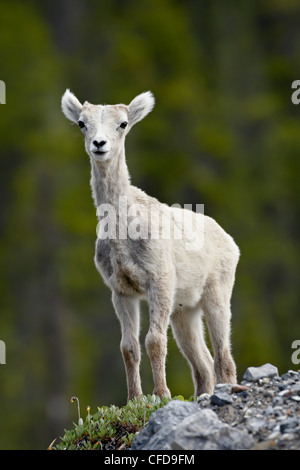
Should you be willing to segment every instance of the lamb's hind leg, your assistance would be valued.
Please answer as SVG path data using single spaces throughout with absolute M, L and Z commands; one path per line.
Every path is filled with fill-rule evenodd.
M 122 337 L 120 346 L 126 371 L 127 386 L 128 392 L 128 401 L 133 398 L 142 394 L 140 375 L 139 369 L 141 354 L 140 355 L 139 332 L 139 300 L 135 298 L 126 296 L 113 292 L 112 301 L 121 325 Z
M 181 351 L 188 361 L 191 367 L 194 385 L 194 392 L 196 397 L 203 393 L 207 393 L 211 394 L 213 392 L 214 380 L 213 359 L 205 343 L 204 337 L 203 326 L 201 316 L 201 310 L 184 308 L 180 308 L 171 315 L 171 323 L 174 336 Z
M 224 283 L 225 275 L 222 281 L 215 279 L 209 280 L 205 288 L 202 299 L 202 303 L 206 321 L 209 331 L 214 353 L 214 366 L 216 375 L 217 383 L 236 383 L 236 367 L 230 351 L 230 325 L 231 315 L 230 300 L 233 281 L 228 277 L 228 282 Z

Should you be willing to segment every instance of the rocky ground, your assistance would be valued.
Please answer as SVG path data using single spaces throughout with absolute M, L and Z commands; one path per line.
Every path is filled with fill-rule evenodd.
M 195 450 L 206 449 L 250 449 L 273 450 L 300 450 L 300 371 L 290 370 L 279 377 L 277 368 L 269 363 L 257 368 L 251 367 L 245 372 L 242 383 L 237 385 L 220 384 L 216 385 L 213 395 L 204 394 L 200 396 L 197 403 L 174 400 L 154 413 L 146 426 L 134 439 L 132 449 L 168 450 L 173 449 Z

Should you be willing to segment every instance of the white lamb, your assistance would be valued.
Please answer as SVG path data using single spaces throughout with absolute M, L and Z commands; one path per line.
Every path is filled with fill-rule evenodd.
M 139 299 L 146 299 L 149 305 L 150 325 L 146 338 L 146 347 L 152 366 L 154 385 L 153 393 L 161 396 L 171 396 L 166 383 L 165 364 L 167 350 L 167 330 L 170 323 L 179 347 L 191 366 L 196 397 L 204 392 L 211 393 L 215 382 L 236 383 L 236 369 L 230 350 L 230 323 L 231 313 L 230 302 L 239 255 L 239 250 L 232 238 L 211 218 L 185 209 L 168 207 L 131 184 L 125 157 L 125 138 L 132 126 L 146 116 L 153 108 L 155 101 L 151 92 L 140 94 L 128 105 L 94 105 L 87 102 L 83 104 L 67 89 L 62 99 L 62 109 L 66 117 L 79 125 L 85 138 L 85 147 L 91 162 L 91 188 L 100 223 L 96 244 L 95 265 L 112 292 L 112 301 L 121 325 L 122 336 L 121 349 L 126 369 L 128 400 L 142 394 L 140 375 L 139 312 Z M 108 236 L 103 229 L 103 209 L 114 208 L 114 215 L 105 219 L 106 225 L 114 222 L 116 236 Z M 205 343 L 202 321 L 203 311 L 209 331 L 214 355 L 213 359 Z M 128 237 L 128 229 L 138 216 L 137 237 Z M 165 228 L 165 220 L 170 223 L 170 237 L 163 237 L 162 233 Z M 199 227 L 199 236 L 195 238 L 195 227 Z

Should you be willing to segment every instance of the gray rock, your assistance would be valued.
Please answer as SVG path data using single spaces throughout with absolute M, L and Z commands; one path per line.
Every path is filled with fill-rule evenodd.
M 237 449 L 249 449 L 255 444 L 252 436 L 221 421 L 216 414 L 210 409 L 202 409 L 194 403 L 177 401 L 175 400 L 153 413 L 148 424 L 135 438 L 132 445 L 132 450 L 169 450 L 173 449 L 190 450 L 214 450 Z
M 177 400 L 173 400 L 163 407 L 152 414 L 146 427 L 141 431 L 137 435 L 133 441 L 132 450 L 171 450 L 170 444 L 173 440 L 174 435 L 177 428 L 182 421 L 189 416 L 200 412 L 200 407 L 196 403 L 190 402 L 185 402 Z
M 274 414 L 274 410 L 273 406 L 268 406 L 265 410 L 265 414 L 268 415 L 272 415 Z
M 276 376 L 278 376 L 278 371 L 277 367 L 276 367 L 271 364 L 267 363 L 259 367 L 249 367 L 246 371 L 243 377 L 246 381 L 251 381 L 249 382 L 257 381 L 260 379 L 267 377 L 270 378 Z
M 210 398 L 211 403 L 220 406 L 224 406 L 224 405 L 233 403 L 233 399 L 232 398 L 228 393 L 224 392 L 215 391 L 215 392 Z
M 300 373 L 291 371 L 280 377 L 276 374 L 278 369 L 268 363 L 259 368 L 251 367 L 247 370 L 247 387 L 236 384 L 232 385 L 231 392 L 229 384 L 219 384 L 215 386 L 212 400 L 210 395 L 204 394 L 199 397 L 199 403 L 173 401 L 153 414 L 147 426 L 135 437 L 132 449 L 172 450 L 223 449 L 300 450 L 300 419 L 299 415 L 300 393 Z
M 262 428 L 266 425 L 266 421 L 263 416 L 259 416 L 259 417 L 252 418 L 248 421 L 247 426 L 248 429 L 252 431 L 251 432 L 255 433 L 259 432 L 261 428 Z
M 281 375 L 281 377 L 284 381 L 285 380 L 293 378 L 298 378 L 299 374 L 297 371 L 291 370 L 287 370 L 289 371 Z
M 295 395 L 293 394 L 298 395 L 296 394 L 300 395 L 300 385 L 294 385 L 296 386 L 292 386 L 292 394 Z
M 200 413 L 194 414 L 188 417 L 180 424 L 176 430 L 173 441 L 171 443 L 171 448 L 175 450 L 234 450 L 249 449 L 254 445 L 254 441 L 252 437 L 246 433 L 230 426 L 222 422 L 212 410 L 208 409 L 202 409 Z
M 232 384 L 224 383 L 219 383 L 215 385 L 214 390 L 215 394 L 216 392 L 220 392 L 230 394 L 232 393 L 232 389 L 233 385 Z
M 268 398 L 273 398 L 274 396 L 274 392 L 270 390 L 264 390 L 263 393 L 263 397 Z
M 295 417 L 290 417 L 283 421 L 280 425 L 280 429 L 281 433 L 289 432 L 292 429 L 297 427 L 298 425 L 298 419 Z

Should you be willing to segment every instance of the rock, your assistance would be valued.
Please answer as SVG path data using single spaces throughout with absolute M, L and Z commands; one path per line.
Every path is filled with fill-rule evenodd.
M 224 383 L 217 383 L 214 388 L 214 392 L 216 393 L 219 392 L 224 393 L 231 394 L 232 390 L 232 384 Z
M 267 363 L 259 367 L 249 367 L 246 371 L 243 377 L 245 379 L 244 380 L 252 382 L 266 377 L 271 378 L 275 376 L 278 376 L 278 371 L 277 367 L 276 367 L 271 364 Z
M 274 412 L 274 408 L 272 406 L 268 406 L 265 410 L 265 414 L 268 415 L 272 415 L 276 412 Z
M 224 405 L 233 403 L 233 399 L 232 398 L 228 393 L 224 392 L 215 391 L 215 393 L 210 397 L 211 403 L 220 406 L 224 406 Z
M 247 390 L 243 391 L 239 393 L 239 397 L 244 399 L 248 397 L 249 394 Z
M 296 385 L 292 387 L 292 393 L 296 395 L 296 394 L 300 395 L 300 385 Z
M 263 396 L 267 398 L 273 398 L 274 396 L 274 392 L 269 390 L 265 390 L 263 393 Z
M 289 389 L 283 389 L 285 390 L 281 390 L 278 394 L 277 396 L 280 397 L 282 397 L 290 395 L 291 393 Z
M 249 419 L 248 423 L 247 424 L 247 428 L 253 433 L 257 433 L 260 429 L 264 427 L 266 423 L 266 421 L 263 416 L 260 415 L 257 417 Z
M 231 386 L 231 393 L 241 393 L 245 391 L 249 390 L 249 387 L 243 385 L 237 384 L 235 384 Z
M 300 396 L 291 396 L 291 398 L 290 396 L 291 400 L 298 402 L 300 402 Z
M 258 381 L 259 385 L 263 385 L 268 384 L 270 383 L 270 379 L 267 377 L 262 377 L 264 378 L 260 378 Z
M 258 368 L 248 367 L 246 375 L 246 386 L 222 384 L 216 384 L 213 395 L 203 394 L 198 398 L 198 403 L 194 402 L 172 401 L 167 405 L 153 413 L 148 424 L 134 439 L 132 449 L 155 449 L 160 450 L 169 449 L 193 450 L 202 449 L 253 449 L 300 450 L 300 372 L 289 371 L 281 376 L 271 374 L 277 374 L 277 368 L 268 364 Z M 235 386 L 241 392 L 235 393 Z
M 186 418 L 178 427 L 175 433 L 173 441 L 171 443 L 171 448 L 175 450 L 234 450 L 249 449 L 254 445 L 254 441 L 252 437 L 243 431 L 236 429 L 222 422 L 213 410 L 207 409 L 202 409 L 200 413 L 194 414 Z
M 290 379 L 290 374 L 289 373 L 285 373 L 281 375 L 281 378 L 284 380 Z
M 281 423 L 280 426 L 280 432 L 283 433 L 288 432 L 293 428 L 297 427 L 298 425 L 298 419 L 295 417 L 290 417 L 292 418 L 288 418 Z
M 285 380 L 293 378 L 296 378 L 298 376 L 298 372 L 297 372 L 293 370 L 288 370 L 288 372 L 281 375 L 281 377 L 284 381 Z
M 178 400 L 174 400 L 169 403 L 152 414 L 146 427 L 141 431 L 138 434 L 135 438 L 132 445 L 132 450 L 171 450 L 170 444 L 173 440 L 174 435 L 177 428 L 182 421 L 189 416 L 200 412 L 200 408 L 196 403 L 190 402 L 185 402 Z

